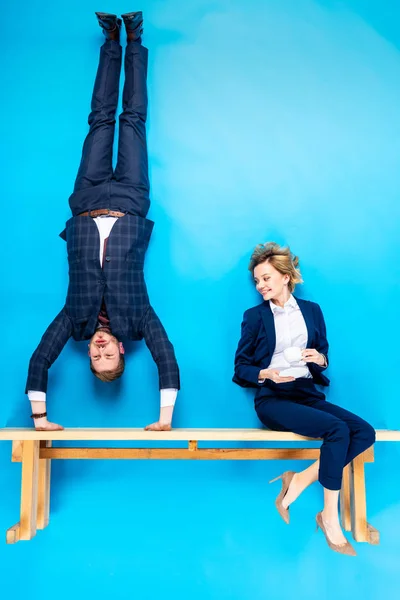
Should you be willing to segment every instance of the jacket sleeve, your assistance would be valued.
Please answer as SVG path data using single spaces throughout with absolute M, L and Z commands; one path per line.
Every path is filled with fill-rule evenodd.
M 159 375 L 159 389 L 171 388 L 180 389 L 180 382 L 179 369 L 172 344 L 169 340 L 166 332 L 161 322 L 152 307 L 149 307 L 142 320 L 140 328 L 140 332 L 157 366 Z
M 310 369 L 313 374 L 320 374 L 328 367 L 329 363 L 328 350 L 329 352 L 329 344 L 327 338 L 326 326 L 322 311 L 318 304 L 314 303 L 314 314 L 316 326 L 318 333 L 317 341 L 315 349 L 326 357 L 326 366 L 321 366 L 314 363 L 309 363 L 308 365 Z
M 259 385 L 258 381 L 260 369 L 260 367 L 254 364 L 254 356 L 258 331 L 254 324 L 251 325 L 247 314 L 245 311 L 243 318 L 241 329 L 241 336 L 235 356 L 234 376 L 233 381 L 242 387 L 258 387 Z
M 38 346 L 30 359 L 25 393 L 31 390 L 47 392 L 48 374 L 48 370 L 57 358 L 72 334 L 72 322 L 66 313 L 65 306 L 49 326 L 45 332 Z

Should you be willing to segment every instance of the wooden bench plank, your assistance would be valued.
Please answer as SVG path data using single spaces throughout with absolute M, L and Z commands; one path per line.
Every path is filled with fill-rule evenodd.
M 400 440 L 400 430 L 384 430 L 386 429 L 381 430 L 377 429 L 379 430 L 376 430 L 376 441 L 383 442 L 399 442 Z
M 87 453 L 85 456 L 78 456 L 80 449 L 84 453 L 91 448 L 94 450 L 92 459 L 100 456 L 96 454 L 97 448 L 77 447 L 66 449 L 54 448 L 50 451 L 44 450 L 45 446 L 41 446 L 40 455 L 40 459 L 81 458 L 91 458 Z M 293 452 L 300 450 L 304 450 L 308 453 L 295 456 L 300 459 L 313 460 L 319 459 L 319 447 L 317 448 L 282 448 L 282 456 L 279 455 L 280 459 L 293 459 Z M 261 448 L 244 448 L 235 450 L 249 450 L 246 457 L 250 460 L 260 458 L 254 454 L 255 452 L 265 450 Z M 374 462 L 373 446 L 364 453 L 365 457 L 364 462 Z M 188 441 L 190 451 L 199 450 L 197 441 Z M 21 462 L 22 457 L 13 455 L 12 462 Z M 131 454 L 130 458 L 146 458 L 146 456 L 134 456 Z M 138 449 L 143 453 L 147 448 Z M 108 452 L 108 448 L 103 448 L 101 449 Z M 178 448 L 170 450 L 183 450 Z M 244 454 L 241 458 L 245 458 Z
M 176 460 L 182 459 L 197 460 L 318 460 L 320 453 L 319 448 L 300 449 L 296 448 L 243 448 L 228 449 L 214 448 L 210 449 L 158 448 L 55 448 L 47 449 L 41 449 L 40 458 L 55 459 L 153 459 Z
M 212 428 L 196 429 L 174 429 L 170 431 L 155 432 L 137 428 L 74 428 L 51 432 L 37 432 L 30 428 L 8 429 L 0 429 L 0 440 L 22 440 L 87 441 L 91 440 L 96 441 L 279 441 L 316 441 L 315 438 L 309 438 L 289 432 L 281 432 L 259 429 L 216 429 Z
M 306 441 L 317 441 L 317 439 L 303 436 L 290 432 L 282 432 L 253 428 L 255 429 L 227 429 L 206 428 L 200 429 L 174 429 L 168 432 L 160 432 L 146 431 L 140 428 L 74 428 L 53 432 L 38 432 L 29 428 L 2 428 L 0 432 L 0 440 L 16 440 L 20 441 L 29 440 L 57 440 L 74 441 L 79 440 L 86 441 L 90 440 L 99 441 L 221 441 L 263 441 L 267 442 Z M 377 430 L 377 441 L 400 441 L 400 430 Z

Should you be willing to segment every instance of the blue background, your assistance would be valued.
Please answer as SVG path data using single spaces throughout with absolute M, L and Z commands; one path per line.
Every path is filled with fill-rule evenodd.
M 69 216 L 67 203 L 79 161 L 102 36 L 93 11 L 125 12 L 142 8 L 145 18 L 145 43 L 149 49 L 149 147 L 153 204 L 149 216 L 156 224 L 145 264 L 150 297 L 175 346 L 183 375 L 174 424 L 178 427 L 258 427 L 251 394 L 230 382 L 243 311 L 259 301 L 246 268 L 253 245 L 270 240 L 289 244 L 300 259 L 305 284 L 296 290 L 301 297 L 319 302 L 325 315 L 331 347 L 329 399 L 360 414 L 378 428 L 399 428 L 400 416 L 395 370 L 398 365 L 400 130 L 400 9 L 395 1 L 214 0 L 118 2 L 22 0 L 7 8 L 3 29 L 3 182 L 2 247 L 3 251 L 2 396 L 0 426 L 30 426 L 29 406 L 23 392 L 28 361 L 45 328 L 63 305 L 68 277 L 64 242 L 57 236 Z M 398 477 L 399 445 L 377 444 L 375 465 L 367 465 L 369 521 L 381 531 L 381 546 L 357 545 L 358 559 L 334 555 L 314 529 L 314 515 L 322 506 L 322 490 L 317 485 L 306 491 L 293 508 L 290 528 L 281 523 L 272 503 L 279 489 L 266 481 L 289 467 L 299 468 L 307 463 L 54 461 L 51 526 L 29 543 L 0 547 L 1 590 L 17 598 L 41 596 L 156 599 L 261 599 L 374 598 L 398 591 L 400 550 L 400 487 Z M 89 373 L 85 344 L 70 343 L 51 370 L 48 403 L 51 418 L 71 427 L 142 427 L 158 417 L 157 370 L 144 344 L 129 345 L 124 380 L 106 387 Z M 18 521 L 20 465 L 11 464 L 9 443 L 1 443 L 0 531 Z

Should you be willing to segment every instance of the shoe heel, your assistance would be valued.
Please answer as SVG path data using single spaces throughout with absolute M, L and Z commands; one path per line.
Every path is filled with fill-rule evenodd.
M 279 476 L 269 481 L 269 485 L 270 484 L 279 480 L 280 479 L 282 479 L 282 475 L 279 475 Z

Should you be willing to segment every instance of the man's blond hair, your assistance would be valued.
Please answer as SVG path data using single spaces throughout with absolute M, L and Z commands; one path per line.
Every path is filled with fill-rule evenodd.
M 125 366 L 125 360 L 123 355 L 121 354 L 117 368 L 113 370 L 108 370 L 100 372 L 97 372 L 93 367 L 92 361 L 90 361 L 90 368 L 93 374 L 103 382 L 111 382 L 119 378 L 123 374 Z

